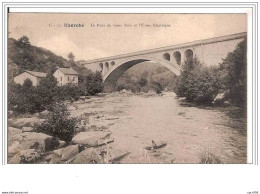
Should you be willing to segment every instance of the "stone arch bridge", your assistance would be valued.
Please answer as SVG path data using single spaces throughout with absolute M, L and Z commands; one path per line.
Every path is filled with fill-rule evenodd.
M 149 62 L 158 63 L 164 66 L 177 75 L 181 74 L 180 73 L 182 63 L 187 60 L 191 60 L 195 56 L 204 64 L 208 66 L 216 65 L 222 62 L 222 59 L 226 57 L 228 53 L 234 51 L 238 43 L 242 41 L 246 38 L 247 34 L 246 32 L 241 33 L 207 39 L 181 44 L 137 52 L 126 54 L 103 58 L 87 61 L 80 63 L 87 68 L 93 71 L 98 71 L 102 72 L 105 87 L 113 86 L 120 76 L 127 70 L 135 65 L 139 64 L 143 62 Z

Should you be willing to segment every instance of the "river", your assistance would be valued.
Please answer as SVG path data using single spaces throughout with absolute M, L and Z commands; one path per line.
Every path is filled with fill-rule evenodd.
M 155 95 L 151 96 L 143 95 L 132 95 L 115 93 L 97 97 L 92 97 L 84 102 L 77 102 L 73 104 L 78 109 L 72 112 L 72 116 L 87 115 L 89 125 L 111 131 L 114 142 L 110 146 L 117 149 L 124 150 L 130 153 L 119 162 L 122 163 L 247 163 L 247 147 L 246 118 L 235 108 L 231 108 L 201 107 L 186 103 L 184 100 L 177 98 L 175 93 L 171 92 L 167 92 L 160 95 Z M 152 143 L 152 140 L 157 141 L 163 141 L 168 144 L 164 147 L 156 150 L 149 151 L 144 148 Z

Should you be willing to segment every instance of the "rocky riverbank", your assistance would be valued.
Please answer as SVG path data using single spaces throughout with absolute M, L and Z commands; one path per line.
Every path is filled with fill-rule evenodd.
M 108 125 L 114 120 L 119 119 L 114 117 L 107 118 L 95 112 L 87 113 L 84 105 L 90 105 L 93 101 L 97 101 L 99 97 L 93 98 L 82 98 L 78 101 L 74 103 L 66 102 L 71 117 L 76 117 L 78 121 L 75 133 L 75 135 L 70 143 L 65 142 L 43 133 L 39 133 L 34 130 L 36 126 L 46 121 L 46 117 L 50 113 L 47 111 L 33 115 L 27 115 L 26 117 L 18 118 L 13 117 L 8 120 L 8 163 L 12 164 L 23 163 L 48 163 L 52 164 L 57 163 L 73 163 L 77 164 L 84 163 L 116 163 L 126 156 L 130 153 L 124 150 L 120 150 L 110 145 L 114 140 L 111 136 L 111 131 L 108 130 Z M 55 150 L 50 150 L 50 144 L 55 146 Z M 132 95 L 128 92 L 121 92 L 121 94 Z

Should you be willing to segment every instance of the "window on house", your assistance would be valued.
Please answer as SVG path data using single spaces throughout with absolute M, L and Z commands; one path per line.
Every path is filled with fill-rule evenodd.
M 68 80 L 69 82 L 69 78 L 68 76 Z
M 60 81 L 62 81 L 62 77 L 60 77 Z

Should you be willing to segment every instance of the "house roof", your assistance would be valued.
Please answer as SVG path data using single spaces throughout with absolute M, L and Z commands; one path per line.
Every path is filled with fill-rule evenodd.
M 41 78 L 46 77 L 46 73 L 40 72 L 28 71 L 24 71 L 36 77 L 40 77 Z
M 74 75 L 78 75 L 78 74 L 74 69 L 70 68 L 59 68 L 60 71 L 65 74 Z

